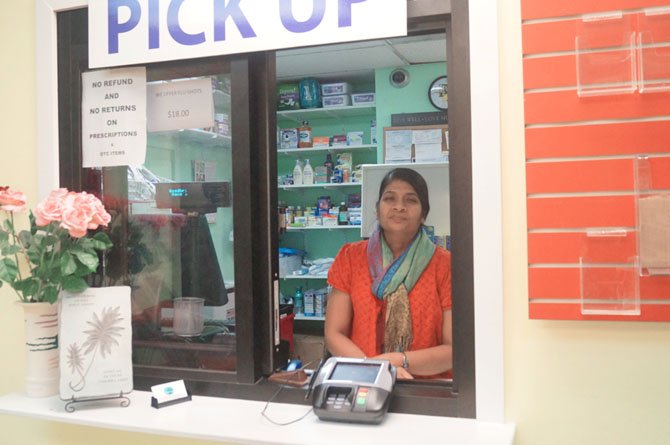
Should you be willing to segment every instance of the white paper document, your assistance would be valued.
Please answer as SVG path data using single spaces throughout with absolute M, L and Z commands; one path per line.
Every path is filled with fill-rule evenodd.
M 146 67 L 91 71 L 82 74 L 82 158 L 83 168 L 130 165 L 141 165 L 145 163 L 147 141 L 146 122 Z
M 386 139 L 385 142 L 385 162 L 404 160 L 411 160 L 412 142 L 412 130 L 392 130 L 385 132 Z
M 422 144 L 415 144 L 415 162 L 419 163 L 424 162 L 442 162 L 443 160 L 442 143 L 426 143 Z
M 196 128 L 206 128 L 214 126 L 214 106 L 212 82 L 210 77 L 200 79 L 153 83 L 148 85 L 147 109 L 148 113 L 147 127 L 149 132 L 168 131 Z
M 438 129 L 417 130 L 413 130 L 412 135 L 412 142 L 415 144 L 442 144 L 442 133 L 441 129 L 437 128 Z
M 130 393 L 133 389 L 131 306 L 130 287 L 124 286 L 91 288 L 79 293 L 63 292 L 61 299 L 61 308 L 59 336 L 60 354 L 60 398 L 64 400 L 80 399 Z

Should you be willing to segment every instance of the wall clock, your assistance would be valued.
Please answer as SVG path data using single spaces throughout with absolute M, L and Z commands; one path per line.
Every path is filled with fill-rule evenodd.
M 447 110 L 448 108 L 447 80 L 447 76 L 442 76 L 435 79 L 430 85 L 428 92 L 428 96 L 431 104 L 435 107 L 440 110 Z

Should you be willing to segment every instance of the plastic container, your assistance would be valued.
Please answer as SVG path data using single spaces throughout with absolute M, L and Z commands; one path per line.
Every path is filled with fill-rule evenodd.
M 300 106 L 307 109 L 312 108 L 319 108 L 321 101 L 321 92 L 319 83 L 316 79 L 310 78 L 305 78 L 307 79 L 302 79 L 299 83 Z
M 338 82 L 334 83 L 330 83 L 321 85 L 321 92 L 323 96 L 344 95 L 349 95 L 352 89 L 350 84 L 346 82 Z
M 302 286 L 298 287 L 294 295 L 294 313 L 297 314 L 303 314 L 304 312 L 304 299 L 303 295 Z
M 296 164 L 293 170 L 293 184 L 296 185 L 302 185 L 303 183 L 303 169 L 299 159 L 297 161 L 296 159 Z
M 183 336 L 196 336 L 201 334 L 204 328 L 204 320 L 202 312 L 204 304 L 204 298 L 188 297 L 176 298 L 173 301 L 174 316 L 173 323 L 173 330 L 176 335 Z
M 338 225 L 348 225 L 349 221 L 348 210 L 345 202 L 341 202 L 339 207 L 338 216 Z
M 328 96 L 324 96 L 322 100 L 323 106 L 324 108 L 331 107 L 336 107 L 347 106 L 351 105 L 351 100 L 350 95 L 346 94 L 344 95 Z
M 312 127 L 310 126 L 308 121 L 303 121 L 301 126 L 298 130 L 298 148 L 309 148 L 313 146 L 312 139 Z
M 302 173 L 302 184 L 305 185 L 310 185 L 314 184 L 314 171 L 311 165 L 310 164 L 309 159 L 306 159 L 305 162 Z

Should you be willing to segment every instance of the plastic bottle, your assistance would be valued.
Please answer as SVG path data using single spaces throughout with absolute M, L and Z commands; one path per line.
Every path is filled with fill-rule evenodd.
M 309 159 L 305 159 L 305 166 L 303 167 L 302 176 L 302 181 L 303 185 L 310 185 L 314 184 L 314 172 L 312 167 L 310 164 Z
M 303 121 L 301 126 L 298 130 L 299 135 L 298 140 L 298 148 L 309 148 L 313 146 L 312 133 L 312 127 L 310 126 L 308 121 Z
M 339 207 L 338 214 L 338 225 L 349 225 L 348 209 L 345 202 L 341 202 Z
M 294 314 L 302 314 L 304 309 L 303 293 L 302 288 L 300 285 L 296 290 L 293 301 L 294 301 Z
M 302 185 L 303 183 L 303 169 L 300 160 L 296 160 L 296 164 L 293 170 L 293 184 L 296 185 Z
M 372 145 L 377 144 L 377 137 L 376 120 L 371 120 L 370 133 L 371 131 L 371 143 Z
M 334 163 L 332 159 L 332 155 L 330 153 L 326 154 L 326 160 L 323 165 L 327 168 L 327 174 L 328 180 L 329 182 L 332 175 L 334 167 Z

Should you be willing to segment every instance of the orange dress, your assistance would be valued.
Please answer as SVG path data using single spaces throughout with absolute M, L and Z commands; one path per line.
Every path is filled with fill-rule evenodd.
M 350 295 L 353 308 L 353 315 L 350 339 L 368 356 L 371 357 L 381 353 L 377 345 L 377 321 L 383 307 L 383 301 L 378 299 L 371 291 L 372 280 L 368 266 L 367 251 L 368 240 L 346 244 L 342 247 L 329 271 L 328 282 L 333 287 Z M 443 311 L 450 310 L 452 305 L 451 286 L 451 266 L 450 253 L 443 248 L 437 247 L 430 262 L 409 294 L 410 309 L 412 318 L 413 340 L 409 350 L 418 350 L 442 344 L 442 333 Z

